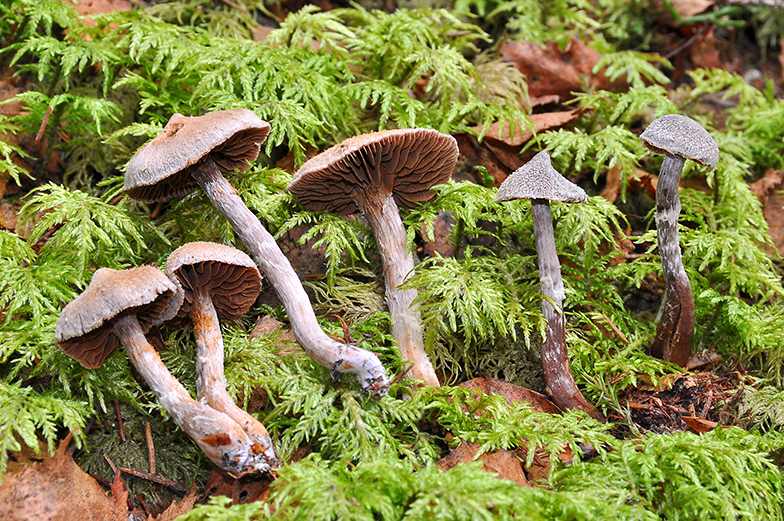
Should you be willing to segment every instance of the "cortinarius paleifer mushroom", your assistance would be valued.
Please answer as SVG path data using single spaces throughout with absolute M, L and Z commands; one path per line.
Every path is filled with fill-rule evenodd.
M 406 278 L 414 269 L 413 255 L 409 252 L 405 230 L 399 215 L 398 204 L 409 207 L 433 197 L 432 186 L 446 181 L 451 177 L 458 155 L 457 143 L 453 137 L 428 129 L 398 129 L 366 134 L 350 138 L 307 161 L 296 173 L 289 188 L 307 210 L 330 210 L 341 215 L 348 215 L 360 211 L 366 218 L 374 234 L 380 255 L 385 278 L 387 303 L 392 320 L 392 333 L 405 360 L 414 363 L 409 374 L 433 386 L 439 385 L 434 369 L 425 352 L 420 313 L 411 307 L 417 293 L 415 289 L 400 289 Z
M 643 145 L 655 153 L 665 156 L 661 166 L 656 191 L 656 220 L 658 243 L 666 291 L 666 306 L 651 349 L 652 356 L 686 367 L 689 357 L 694 329 L 694 301 L 689 279 L 684 269 L 679 241 L 678 222 L 681 206 L 678 191 L 679 181 L 685 159 L 690 159 L 709 168 L 715 167 L 719 157 L 718 146 L 708 132 L 694 120 L 684 116 L 672 114 L 663 116 L 653 121 L 640 136 Z
M 320 327 L 307 295 L 297 275 L 271 235 L 244 203 L 221 173 L 235 168 L 246 169 L 259 153 L 260 145 L 267 137 L 271 126 L 246 108 L 216 112 L 198 117 L 186 117 L 175 113 L 161 133 L 138 152 L 129 164 L 125 178 L 125 193 L 136 199 L 149 202 L 162 201 L 185 194 L 198 183 L 206 192 L 210 200 L 230 223 L 276 291 L 286 310 L 296 339 L 310 357 L 319 364 L 330 369 L 334 378 L 346 373 L 354 374 L 364 390 L 372 394 L 384 395 L 388 392 L 389 381 L 377 356 L 365 350 L 333 340 Z
M 170 302 L 179 289 L 164 273 L 154 266 L 145 266 L 122 271 L 103 268 L 96 271 L 87 289 L 63 309 L 57 322 L 54 338 L 64 351 L 87 368 L 97 368 L 121 344 L 126 348 L 130 360 L 176 423 L 191 437 L 213 463 L 224 470 L 239 473 L 250 470 L 269 471 L 270 466 L 262 446 L 254 441 L 228 416 L 193 399 L 186 390 L 166 368 L 155 349 L 149 344 L 144 335 L 154 322 L 167 318 L 164 314 L 171 312 Z
M 563 312 L 563 303 L 565 295 L 559 260 L 556 252 L 553 227 L 549 201 L 576 203 L 585 201 L 587 197 L 583 189 L 569 181 L 553 168 L 547 151 L 542 151 L 506 179 L 499 188 L 496 202 L 518 199 L 531 199 L 532 213 L 542 295 L 542 311 L 547 324 L 545 338 L 542 345 L 542 357 L 545 385 L 554 402 L 562 409 L 581 409 L 598 419 L 603 420 L 601 413 L 583 397 L 574 380 L 570 367 L 565 337 L 565 318 Z
M 264 453 L 271 465 L 278 466 L 271 439 L 265 427 L 245 410 L 237 406 L 227 392 L 224 368 L 224 348 L 219 319 L 234 320 L 245 314 L 254 302 L 261 289 L 261 276 L 253 260 L 243 252 L 229 246 L 206 242 L 192 242 L 178 248 L 167 258 L 165 273 L 173 281 L 180 285 L 183 291 L 184 299 L 176 318 L 189 317 L 193 324 L 197 344 L 196 381 L 198 399 L 217 410 L 225 413 L 244 429 L 253 441 L 260 443 L 264 448 Z

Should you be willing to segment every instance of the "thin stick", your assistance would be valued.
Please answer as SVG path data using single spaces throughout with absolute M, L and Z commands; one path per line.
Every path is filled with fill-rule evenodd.
M 603 313 L 602 315 L 607 322 L 613 330 L 619 337 L 624 343 L 628 344 L 630 343 L 628 339 L 623 335 L 617 327 L 607 315 Z
M 148 507 L 139 493 L 136 493 L 135 495 L 145 512 L 149 519 L 152 515 Z
M 133 469 L 122 467 L 118 469 L 121 472 L 165 486 L 168 489 L 176 494 L 184 496 L 188 490 L 185 487 L 171 480 L 145 472 Z
M 124 431 L 124 426 L 121 412 L 120 407 L 119 401 L 116 397 L 113 402 L 117 420 L 119 432 L 122 442 L 126 442 L 126 437 Z
M 113 463 L 107 454 L 104 453 L 103 456 L 104 458 L 110 466 L 112 470 L 115 475 L 117 474 L 117 468 Z
M 40 126 L 37 134 L 34 141 L 35 144 L 38 144 L 42 138 L 47 126 L 53 109 L 52 105 L 48 105 Z
M 152 437 L 150 422 L 146 422 L 145 427 L 145 434 L 148 451 L 149 470 L 150 474 L 156 474 L 156 462 L 155 449 Z

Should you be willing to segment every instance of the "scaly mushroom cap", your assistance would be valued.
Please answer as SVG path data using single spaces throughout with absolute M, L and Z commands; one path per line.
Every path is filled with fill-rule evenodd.
M 435 194 L 429 190 L 433 185 L 445 182 L 451 177 L 458 155 L 457 141 L 452 137 L 430 129 L 391 129 L 350 138 L 310 159 L 296 173 L 289 188 L 307 210 L 330 210 L 341 215 L 348 215 L 359 211 L 354 199 L 358 193 L 370 187 L 379 188 L 393 195 L 398 206 L 412 207 L 417 203 L 431 199 Z
M 711 136 L 699 123 L 688 117 L 675 114 L 670 114 L 658 118 L 651 123 L 640 136 L 643 145 L 654 153 L 661 155 L 675 155 L 692 160 L 702 165 L 714 168 L 719 158 L 719 150 L 715 141 Z
M 587 197 L 584 190 L 564 177 L 552 167 L 548 151 L 544 150 L 537 154 L 527 163 L 511 174 L 500 186 L 495 201 L 498 202 L 516 199 L 545 199 L 551 201 L 566 202 L 573 203 L 586 201 Z
M 185 298 L 175 319 L 183 319 L 188 316 L 191 306 L 194 288 L 201 288 L 207 291 L 220 318 L 230 320 L 238 318 L 246 313 L 257 297 L 261 289 L 261 276 L 254 261 L 242 251 L 229 246 L 207 242 L 193 242 L 184 245 L 172 252 L 166 262 L 165 273 L 172 280 L 177 281 L 184 291 Z
M 245 171 L 257 157 L 261 144 L 270 132 L 270 125 L 249 109 L 231 109 L 194 117 L 188 117 L 177 114 L 173 115 L 162 132 L 139 151 L 130 162 L 126 171 L 124 192 L 132 198 L 148 202 L 165 201 L 188 193 L 197 185 L 188 170 L 209 155 L 221 171 L 229 171 L 238 168 Z
M 58 319 L 55 331 L 55 340 L 66 353 L 78 361 L 86 368 L 98 368 L 119 345 L 120 341 L 113 329 L 113 321 L 121 315 L 135 314 L 142 329 L 145 333 L 166 311 L 171 312 L 170 303 L 178 289 L 161 270 L 154 266 L 143 266 L 121 271 L 105 268 L 96 271 L 87 289 L 64 308 Z

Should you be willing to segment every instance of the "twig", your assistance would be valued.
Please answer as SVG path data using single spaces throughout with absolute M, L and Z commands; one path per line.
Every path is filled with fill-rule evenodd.
M 684 50 L 689 47 L 698 39 L 704 35 L 707 30 L 713 24 L 709 21 L 704 23 L 700 29 L 691 37 L 685 42 L 672 51 L 665 55 L 665 58 L 669 60 Z
M 122 442 L 126 442 L 126 437 L 124 431 L 124 426 L 121 412 L 120 407 L 119 401 L 116 397 L 114 400 L 114 406 L 117 419 L 118 426 L 119 432 Z
M 52 104 L 48 105 L 40 126 L 37 134 L 34 141 L 35 144 L 38 144 L 42 138 L 45 131 L 51 115 L 53 108 Z
M 628 345 L 630 343 L 629 341 L 621 332 L 607 315 L 603 313 L 602 315 L 603 317 L 614 331 L 624 343 Z
M 228 6 L 241 11 L 245 13 L 249 13 L 248 9 L 245 8 L 235 3 L 230 0 L 221 0 L 222 2 Z
M 148 519 L 152 517 L 152 515 L 148 507 L 139 493 L 135 493 L 136 499 L 137 499 L 144 510 L 146 514 Z
M 118 471 L 117 467 L 116 467 L 107 454 L 104 453 L 103 456 L 104 458 L 110 466 L 114 474 L 116 475 Z
M 181 496 L 183 496 L 187 493 L 187 489 L 183 486 L 171 480 L 145 472 L 133 469 L 122 467 L 118 469 L 121 472 L 162 485 L 172 492 Z
M 150 474 L 156 474 L 156 461 L 155 450 L 153 441 L 152 436 L 150 423 L 146 421 L 145 428 L 145 434 L 148 451 L 149 470 Z

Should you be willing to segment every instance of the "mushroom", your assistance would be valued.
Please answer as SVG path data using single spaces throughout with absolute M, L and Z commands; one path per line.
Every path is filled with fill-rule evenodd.
M 244 203 L 221 173 L 235 168 L 246 169 L 259 153 L 260 145 L 267 137 L 271 126 L 246 108 L 214 112 L 200 117 L 186 117 L 179 114 L 173 115 L 161 133 L 138 152 L 129 164 L 126 172 L 124 192 L 133 198 L 148 202 L 162 201 L 185 194 L 197 184 L 204 189 L 210 200 L 231 224 L 235 232 L 246 245 L 258 265 L 267 276 L 286 309 L 295 337 L 311 359 L 330 370 L 334 379 L 343 374 L 354 374 L 364 390 L 372 394 L 385 395 L 389 388 L 389 381 L 377 356 L 356 346 L 342 343 L 330 338 L 320 327 L 307 295 L 297 275 L 271 235 Z
M 197 395 L 200 401 L 232 418 L 253 440 L 264 447 L 264 454 L 271 463 L 278 463 L 270 436 L 264 425 L 238 406 L 227 393 L 224 369 L 224 348 L 219 319 L 234 320 L 245 314 L 254 302 L 261 288 L 261 276 L 253 260 L 246 254 L 232 247 L 208 242 L 193 242 L 180 247 L 170 254 L 165 267 L 165 274 L 183 289 L 183 304 L 174 319 L 189 317 L 193 323 L 197 345 L 196 380 Z
M 672 114 L 663 116 L 653 121 L 640 136 L 643 145 L 654 153 L 665 156 L 660 171 L 656 191 L 656 221 L 658 241 L 666 293 L 666 307 L 661 321 L 657 327 L 655 339 L 651 348 L 652 356 L 686 367 L 689 356 L 694 329 L 694 302 L 690 282 L 684 268 L 679 242 L 678 223 L 681 205 L 678 193 L 679 181 L 685 159 L 690 159 L 709 168 L 714 168 L 720 155 L 717 144 L 706 130 L 692 119 L 681 115 Z
M 541 290 L 543 295 L 542 310 L 547 325 L 545 338 L 542 345 L 542 356 L 545 385 L 554 402 L 562 409 L 578 408 L 587 412 L 596 419 L 603 420 L 601 413 L 583 397 L 574 380 L 570 367 L 565 337 L 565 320 L 563 312 L 563 302 L 565 295 L 559 260 L 556 252 L 553 227 L 549 201 L 574 203 L 586 201 L 586 194 L 583 189 L 568 180 L 552 167 L 549 154 L 544 150 L 535 155 L 530 161 L 514 172 L 500 185 L 495 202 L 517 199 L 530 199 L 537 253 Z
M 366 134 L 350 138 L 310 159 L 297 171 L 288 189 L 298 197 L 302 205 L 308 210 L 330 210 L 341 215 L 348 215 L 359 211 L 365 216 L 374 234 L 381 258 L 386 287 L 386 297 L 392 321 L 392 334 L 400 349 L 403 359 L 414 363 L 409 374 L 433 386 L 439 385 L 434 369 L 427 357 L 424 347 L 420 313 L 411 307 L 417 293 L 415 289 L 399 289 L 414 268 L 413 256 L 408 250 L 405 230 L 399 215 L 398 204 L 408 207 L 431 198 L 434 194 L 430 189 L 433 185 L 447 181 L 453 172 L 458 154 L 457 142 L 453 137 L 428 129 L 399 129 Z
M 131 362 L 178 425 L 191 437 L 213 463 L 224 470 L 239 473 L 250 470 L 269 471 L 271 467 L 262 446 L 252 440 L 230 417 L 195 400 L 167 369 L 154 349 L 143 335 L 156 322 L 170 317 L 177 308 L 169 305 L 179 289 L 155 266 L 144 266 L 122 271 L 105 268 L 96 271 L 87 289 L 64 308 L 58 319 L 55 332 L 55 340 L 65 352 L 87 368 L 98 368 L 121 343 L 126 349 Z

